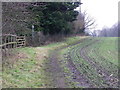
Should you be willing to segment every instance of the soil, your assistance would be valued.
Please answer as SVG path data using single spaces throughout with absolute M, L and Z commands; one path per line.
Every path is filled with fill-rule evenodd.
M 117 78 L 118 77 L 110 76 L 112 74 L 106 70 L 106 69 L 102 67 L 102 65 L 96 63 L 98 62 L 95 62 L 94 58 L 89 57 L 87 53 L 88 53 L 86 49 L 87 48 L 91 46 L 93 44 L 98 42 L 98 40 L 97 40 L 93 42 L 88 45 L 84 46 L 80 51 L 80 54 L 84 60 L 85 60 L 91 64 L 91 66 L 97 70 L 97 74 L 98 73 L 103 76 L 102 77 L 105 81 L 105 85 L 106 83 L 107 87 L 112 88 L 116 88 L 118 84 L 117 80 L 116 82 Z M 104 86 L 100 86 L 100 88 L 104 88 Z
M 66 88 L 67 86 L 66 82 L 65 84 L 65 79 L 64 74 L 61 67 L 60 68 L 60 63 L 58 61 L 58 56 L 57 58 L 58 54 L 58 50 L 57 49 L 55 50 L 54 51 L 50 53 L 50 58 L 48 59 L 50 60 L 49 63 L 50 68 L 49 66 L 49 71 L 51 74 L 53 80 L 54 86 L 54 87 L 59 88 Z
M 63 49 L 74 45 L 79 44 L 83 41 L 85 41 L 84 40 L 80 41 L 71 45 L 66 46 L 64 47 L 58 48 L 53 51 L 51 51 L 49 59 L 48 67 L 49 66 L 48 72 L 50 72 L 52 77 L 51 78 L 53 79 L 53 83 L 54 87 L 59 88 L 68 88 L 68 85 L 65 80 L 65 76 L 63 70 L 60 66 L 59 57 L 58 59 L 59 53 L 59 51 Z M 116 81 L 116 78 L 114 77 L 110 77 L 109 79 L 109 77 L 111 74 L 104 69 L 103 69 L 101 65 L 97 65 L 94 59 L 89 57 L 86 53 L 87 53 L 86 47 L 87 48 L 91 45 L 98 42 L 98 40 L 95 40 L 95 41 L 89 44 L 90 45 L 85 45 L 84 47 L 80 49 L 80 56 L 85 60 L 90 63 L 92 67 L 96 69 L 98 72 L 96 73 L 101 73 L 99 74 L 103 75 L 103 79 L 105 80 L 107 85 L 108 85 L 109 88 L 114 88 L 112 87 L 116 88 L 117 86 L 117 82 L 111 82 L 111 80 Z M 70 56 L 68 56 L 68 66 L 69 70 L 73 73 L 73 81 L 79 82 L 79 86 L 85 87 L 88 88 L 94 88 L 94 85 L 90 82 L 92 81 L 87 80 L 85 75 L 81 74 L 81 72 L 77 69 L 72 60 Z M 99 88 L 103 88 L 105 86 L 99 86 Z
M 52 77 L 51 77 L 53 81 L 53 85 L 51 86 L 58 88 L 68 88 L 68 85 L 65 80 L 65 76 L 63 70 L 60 66 L 59 57 L 58 59 L 59 53 L 58 55 L 59 51 L 60 51 L 65 48 L 78 44 L 82 42 L 83 41 L 85 40 L 83 39 L 84 40 L 80 40 L 80 41 L 75 43 L 71 45 L 66 46 L 58 48 L 52 51 L 51 52 L 49 56 L 49 63 L 47 64 L 47 68 L 49 65 L 49 69 L 48 67 L 47 72 L 49 72 L 50 73 Z M 81 84 L 87 86 L 87 87 L 91 85 L 88 85 L 88 82 L 86 85 L 84 81 L 86 80 L 81 76 L 80 77 L 80 72 L 77 72 L 77 68 L 76 70 L 74 65 L 73 67 L 74 64 L 70 61 L 68 67 L 68 69 L 69 67 L 71 71 L 73 71 L 75 76 L 73 76 L 77 78 L 74 80 L 78 80 L 76 81 L 80 80 Z

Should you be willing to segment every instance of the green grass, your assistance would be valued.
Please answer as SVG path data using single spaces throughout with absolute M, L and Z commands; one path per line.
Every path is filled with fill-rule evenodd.
M 72 78 L 73 74 L 70 70 L 67 65 L 68 65 L 68 59 L 64 57 L 66 56 L 63 55 L 67 55 L 68 51 L 73 48 L 72 46 L 70 47 L 68 47 L 63 49 L 59 52 L 60 58 L 59 56 L 61 63 L 61 67 L 62 67 L 65 74 L 66 80 L 66 81 L 68 84 L 70 88 L 83 88 L 83 86 L 78 86 L 79 82 L 75 81 L 74 82 Z M 65 42 L 68 44 L 66 45 L 71 45 L 76 43 L 77 42 L 83 40 L 83 38 L 77 37 L 74 37 L 66 39 L 69 41 Z M 74 47 L 76 46 L 79 44 L 75 44 L 77 45 L 74 45 Z M 86 39 L 89 37 L 85 37 Z
M 44 48 L 48 48 L 59 47 L 67 46 L 77 42 L 82 39 L 87 38 L 86 36 L 83 37 L 79 36 L 75 36 L 73 37 L 69 37 L 64 39 L 64 41 L 60 42 L 53 43 L 48 45 L 43 46 Z
M 48 77 L 49 73 L 44 70 L 48 68 L 45 63 L 49 63 L 49 61 L 47 59 L 43 58 L 38 58 L 39 55 L 46 53 L 45 51 L 50 52 L 55 49 L 58 48 L 65 47 L 73 44 L 85 38 L 78 36 L 74 37 L 66 38 L 64 41 L 50 44 L 45 46 L 37 47 L 31 47 L 19 48 L 14 51 L 14 53 L 18 53 L 23 56 L 17 57 L 12 67 L 4 67 L 2 76 L 3 78 L 3 88 L 34 88 L 49 87 L 47 88 L 53 87 L 51 83 L 52 83 L 52 81 L 50 77 Z M 96 87 L 99 86 L 106 86 L 103 82 L 105 81 L 101 78 L 99 78 L 98 79 L 99 75 L 95 69 L 85 60 L 80 56 L 80 49 L 86 45 L 87 45 L 95 40 L 101 40 L 97 43 L 95 43 L 90 46 L 86 48 L 86 53 L 89 57 L 93 58 L 97 58 L 94 60 L 104 68 L 110 72 L 115 74 L 114 76 L 116 76 L 116 74 L 114 71 L 118 68 L 115 67 L 118 66 L 118 46 L 117 38 L 99 38 L 101 37 L 95 38 L 89 38 L 84 37 L 87 38 L 84 40 L 79 44 L 68 47 L 63 49 L 59 52 L 60 56 L 59 57 L 61 62 L 61 66 L 63 69 L 66 76 L 66 81 L 71 88 L 75 87 L 76 88 L 78 87 L 82 88 L 82 86 L 78 86 L 78 82 L 73 81 L 72 78 L 73 73 L 71 73 L 71 72 L 67 66 L 68 60 L 63 57 L 64 54 L 70 55 L 71 57 L 73 62 L 81 73 L 86 74 L 88 78 Z M 79 66 L 82 64 L 82 67 Z M 110 63 L 112 63 L 112 67 L 111 65 Z M 68 52 L 69 50 L 70 52 L 70 53 Z
M 60 47 L 66 46 L 73 43 L 74 43 L 81 39 L 80 38 L 79 36 L 76 37 L 68 38 L 64 41 L 56 43 L 53 43 L 45 46 L 37 47 L 32 47 L 18 48 L 13 51 L 13 54 L 14 52 L 16 56 L 19 53 L 21 55 L 16 57 L 18 58 L 16 58 L 14 63 L 12 67 L 8 67 L 4 66 L 3 73 L 2 72 L 3 84 L 3 88 L 35 88 L 46 87 L 50 87 L 48 88 L 52 87 L 51 84 L 52 83 L 51 79 L 46 75 L 50 73 L 44 70 L 49 67 L 44 66 L 46 65 L 44 64 L 50 62 L 44 58 L 37 58 L 37 53 L 39 53 L 43 52 L 42 54 L 44 54 L 44 49 L 45 50 L 49 52 L 50 51 Z M 40 48 L 40 49 L 42 51 L 36 50 Z M 12 59 L 11 57 L 10 59 Z M 42 64 L 42 68 L 41 66 Z
M 17 60 L 19 61 L 16 61 L 16 62 L 13 66 L 12 68 L 5 68 L 4 66 L 3 77 L 3 87 L 6 88 L 23 88 L 27 87 L 25 88 L 30 87 L 32 88 L 35 87 L 33 88 L 38 87 L 44 87 L 44 81 L 40 80 L 44 78 L 45 80 L 45 77 L 43 73 L 41 72 L 45 72 L 41 69 L 37 70 L 37 72 L 31 71 L 35 69 L 37 65 L 36 65 L 38 62 L 35 57 L 36 56 L 35 51 L 35 49 L 33 48 L 20 48 L 22 49 L 18 49 L 19 53 L 24 53 L 28 55 L 28 58 L 22 58 Z
M 85 75 L 89 78 L 86 78 L 90 81 L 93 80 L 92 84 L 93 83 L 95 86 L 97 84 L 98 85 L 101 83 L 98 83 L 98 80 L 100 82 L 101 81 L 102 83 L 101 79 L 102 81 L 102 77 L 100 80 L 97 79 L 98 74 L 97 74 L 95 69 L 94 71 L 94 69 L 87 61 L 82 58 L 81 59 L 79 52 L 80 54 L 80 49 L 86 45 L 87 45 L 92 42 L 92 40 L 91 42 L 88 38 L 88 40 L 86 40 L 82 43 L 81 44 L 76 46 L 77 47 L 72 46 L 75 47 L 71 49 L 73 50 L 70 51 L 71 60 L 72 59 L 74 64 L 75 64 L 78 69 L 82 74 L 87 74 Z
M 94 43 L 86 48 L 86 53 L 90 58 L 94 58 L 95 62 L 97 62 L 98 66 L 102 66 L 102 68 L 107 70 L 108 72 L 109 70 L 109 75 L 112 74 L 113 74 L 113 76 L 117 77 L 117 73 L 118 59 L 118 38 L 116 37 L 112 38 L 114 37 L 104 38 L 99 37 L 97 38 L 91 38 L 91 41 L 90 38 L 89 38 L 85 40 L 81 43 L 70 47 L 70 49 L 67 49 L 63 50 L 61 54 L 65 54 L 70 55 L 73 62 L 79 71 L 87 76 L 87 79 L 92 82 L 95 87 L 100 87 L 102 86 L 107 87 L 107 85 L 103 83 L 105 82 L 103 78 L 101 78 L 97 72 L 94 68 L 94 67 L 89 64 L 91 63 L 89 63 L 85 60 L 84 60 L 80 54 L 80 49 L 86 45 L 88 45 L 94 41 L 96 40 L 100 40 L 98 41 L 100 42 Z M 68 52 L 69 50 L 70 54 Z M 66 60 L 65 58 L 64 60 Z M 112 66 L 111 64 L 112 62 Z
M 117 43 L 118 39 L 119 38 L 113 37 L 110 38 L 110 37 L 106 38 L 102 38 L 101 44 L 100 42 L 98 46 L 97 44 L 99 51 L 99 52 L 102 57 L 103 55 L 105 59 L 108 60 L 113 63 L 117 65 L 118 63 L 118 41 Z
M 91 58 L 95 58 L 96 62 L 102 66 L 102 68 L 107 69 L 105 70 L 109 71 L 110 74 L 115 74 L 113 75 L 117 77 L 118 62 L 118 38 L 114 37 L 115 38 L 110 38 L 110 37 L 108 38 L 100 38 L 100 42 L 94 44 L 88 48 L 89 53 L 88 54 Z

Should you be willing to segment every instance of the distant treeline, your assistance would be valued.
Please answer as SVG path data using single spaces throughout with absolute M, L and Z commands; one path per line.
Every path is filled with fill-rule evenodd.
M 120 37 L 120 23 L 118 23 L 114 25 L 110 28 L 103 28 L 99 34 L 99 36 L 110 37 Z
M 95 30 L 92 32 L 88 32 L 90 33 L 86 32 L 90 35 L 93 36 L 106 37 L 120 37 L 120 23 L 116 23 L 118 24 L 115 24 L 111 27 L 109 28 L 105 27 L 101 30 Z

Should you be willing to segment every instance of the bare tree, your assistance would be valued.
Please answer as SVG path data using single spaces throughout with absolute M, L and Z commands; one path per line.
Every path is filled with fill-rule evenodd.
M 83 32 L 87 33 L 92 32 L 89 30 L 94 30 L 96 28 L 97 24 L 95 23 L 95 19 L 91 17 L 91 16 L 86 13 L 86 12 L 85 10 L 82 14 L 80 11 L 78 17 L 77 15 L 77 20 L 73 22 L 73 28 L 74 26 L 73 30 L 74 28 L 74 33 L 85 33 Z
M 88 15 L 86 11 L 85 10 L 82 14 L 82 16 L 84 23 L 83 22 L 84 26 L 83 24 L 84 27 L 82 27 L 86 30 L 92 30 L 96 28 L 97 24 L 95 23 L 95 19 L 89 15 Z

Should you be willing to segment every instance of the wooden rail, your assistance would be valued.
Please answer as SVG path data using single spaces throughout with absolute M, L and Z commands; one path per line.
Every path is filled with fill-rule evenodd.
M 0 48 L 2 49 L 2 60 L 3 60 L 3 63 L 6 62 L 6 57 L 8 60 L 9 56 L 12 56 L 13 54 L 12 53 L 13 53 L 13 51 L 15 48 L 18 48 L 18 47 L 24 47 L 26 45 L 26 39 L 25 39 L 25 36 L 17 36 L 17 35 L 12 35 L 12 34 L 4 34 L 2 36 L 0 36 L 1 39 L 2 39 L 2 44 L 0 45 Z M 8 57 L 8 58 L 7 57 Z
M 8 49 L 13 48 L 22 47 L 26 45 L 26 41 L 25 36 L 20 36 L 9 34 L 5 34 L 1 36 L 0 36 L 2 39 L 2 44 L 0 46 L 2 49 Z

